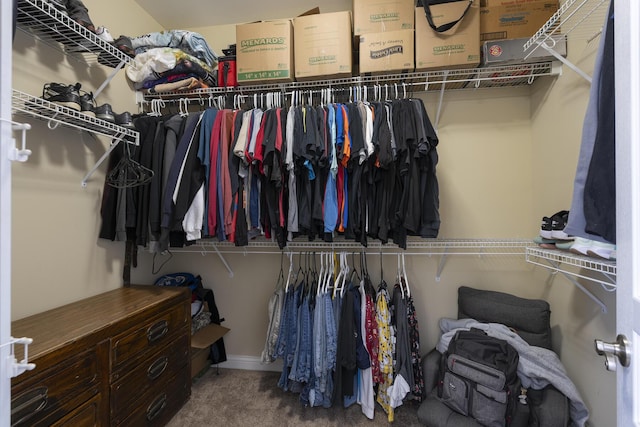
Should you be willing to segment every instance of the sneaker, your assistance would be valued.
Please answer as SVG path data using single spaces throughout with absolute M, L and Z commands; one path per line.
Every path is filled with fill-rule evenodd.
M 616 245 L 611 244 L 606 242 L 592 241 L 591 245 L 587 251 L 587 255 L 608 260 L 615 258 Z
M 132 115 L 128 112 L 123 112 L 123 113 L 115 115 L 115 124 L 122 126 L 127 128 L 134 129 L 134 127 L 132 119 Z
M 98 26 L 95 33 L 98 38 L 106 42 L 106 43 L 110 43 L 114 42 L 114 39 L 107 28 L 103 26 Z
M 552 239 L 552 219 L 546 216 L 542 218 L 540 230 L 539 234 L 541 238 L 548 239 Z
M 75 110 L 81 111 L 79 90 L 81 86 L 79 82 L 74 85 L 67 85 L 56 83 L 48 83 L 44 85 L 42 98 L 47 101 L 56 103 Z
M 552 221 L 552 225 L 551 238 L 559 240 L 573 240 L 573 238 L 564 232 L 568 219 L 569 211 L 561 211 L 553 215 L 551 219 Z
M 94 98 L 92 92 L 84 92 L 80 97 L 81 113 L 96 118 L 96 106 Z
M 113 123 L 115 122 L 115 118 L 111 105 L 107 103 L 100 106 L 96 107 L 95 112 L 97 118 Z
M 592 240 L 580 237 L 576 237 L 573 243 L 570 248 L 570 251 L 576 254 L 583 255 L 588 255 L 587 253 L 593 241 Z

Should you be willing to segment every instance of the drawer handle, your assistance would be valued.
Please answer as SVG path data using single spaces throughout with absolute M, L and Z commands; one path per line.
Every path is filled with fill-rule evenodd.
M 164 393 L 159 396 L 151 403 L 147 409 L 146 413 L 146 417 L 148 421 L 153 421 L 162 411 L 166 407 L 167 401 L 167 397 L 165 393 Z
M 151 325 L 147 331 L 147 337 L 149 342 L 151 343 L 160 339 L 166 335 L 169 329 L 168 327 L 168 323 L 166 320 L 162 320 L 152 325 Z
M 11 417 L 12 419 L 11 426 L 17 426 L 31 418 L 45 408 L 48 402 L 48 388 L 45 386 L 40 386 L 26 392 L 16 397 L 12 400 Z
M 148 378 L 151 380 L 155 380 L 164 372 L 168 365 L 169 361 L 168 356 L 162 356 L 152 363 L 149 367 L 147 371 Z

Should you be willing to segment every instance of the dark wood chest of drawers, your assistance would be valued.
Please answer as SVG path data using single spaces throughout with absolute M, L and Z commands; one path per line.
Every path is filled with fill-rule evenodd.
M 36 363 L 36 368 L 12 379 L 11 426 L 160 426 L 165 424 L 189 398 L 191 390 L 190 367 L 190 294 L 187 288 L 168 288 L 149 286 L 133 286 L 118 289 L 16 321 L 12 323 L 12 336 L 33 338 L 33 344 L 29 348 L 30 362 Z

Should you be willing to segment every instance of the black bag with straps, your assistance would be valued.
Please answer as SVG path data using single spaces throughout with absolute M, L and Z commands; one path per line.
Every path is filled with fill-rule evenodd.
M 434 31 L 439 32 L 445 32 L 449 30 L 454 27 L 457 23 L 461 21 L 467 13 L 473 4 L 474 0 L 418 0 L 418 6 L 423 7 L 425 12 L 426 18 L 430 26 Z M 464 1 L 468 2 L 468 4 L 461 16 L 455 20 L 439 26 L 436 26 L 433 20 L 430 8 L 431 5 L 443 4 L 448 3 L 457 2 L 459 1 Z
M 484 426 L 495 427 L 511 426 L 516 412 L 521 386 L 517 373 L 519 358 L 518 352 L 506 341 L 488 335 L 482 330 L 474 329 L 458 331 L 451 340 L 447 350 L 441 358 L 437 391 L 439 399 L 452 409 L 464 415 L 471 417 Z

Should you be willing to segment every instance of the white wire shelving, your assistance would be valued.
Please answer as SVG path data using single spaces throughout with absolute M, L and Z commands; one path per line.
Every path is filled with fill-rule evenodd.
M 89 66 L 101 63 L 114 69 L 99 87 L 92 93 L 95 99 L 125 64 L 130 63 L 131 58 L 111 44 L 101 39 L 94 33 L 69 17 L 63 7 L 46 0 L 18 0 L 16 22 L 17 28 L 50 47 L 60 51 L 68 57 L 85 63 Z M 86 131 L 113 139 L 112 144 L 84 177 L 81 183 L 85 187 L 90 177 L 121 141 L 139 145 L 139 133 L 134 130 L 92 117 L 70 108 L 12 89 L 12 113 L 33 117 L 46 121 L 49 129 L 55 129 L 60 125 L 82 131 Z
M 48 128 L 52 130 L 61 125 L 82 131 L 86 131 L 114 139 L 110 146 L 85 176 L 80 184 L 85 187 L 88 180 L 120 142 L 125 141 L 139 146 L 139 133 L 135 130 L 120 126 L 101 119 L 92 117 L 75 110 L 28 94 L 17 90 L 12 89 L 12 113 L 28 116 L 47 121 Z
M 523 256 L 527 248 L 535 245 L 531 240 L 509 239 L 504 240 L 494 239 L 437 239 L 410 237 L 407 242 L 406 250 L 393 243 L 382 244 L 379 240 L 370 240 L 366 247 L 356 241 L 345 240 L 340 237 L 333 242 L 296 240 L 287 242 L 286 247 L 281 250 L 276 242 L 260 237 L 249 242 L 247 246 L 238 247 L 233 243 L 220 241 L 213 239 L 202 239 L 189 246 L 178 248 L 171 248 L 169 253 L 197 253 L 204 255 L 211 253 L 216 254 L 220 259 L 232 278 L 233 270 L 222 254 L 238 254 L 245 255 L 254 254 L 277 255 L 299 253 L 319 252 L 323 251 L 376 254 L 384 256 L 441 256 L 435 278 L 439 282 L 448 256 L 456 255 L 481 256 Z
M 565 0 L 560 6 L 558 10 L 524 45 L 525 59 L 529 57 L 536 49 L 541 48 L 545 49 L 557 59 L 591 83 L 591 77 L 569 60 L 554 51 L 555 42 L 552 36 L 562 34 L 569 37 L 574 40 L 584 40 L 589 43 L 601 34 L 605 16 L 609 6 L 610 0 Z
M 617 268 L 616 261 L 600 259 L 571 253 L 566 251 L 549 249 L 545 249 L 537 247 L 528 247 L 526 250 L 526 261 L 535 265 L 541 266 L 552 271 L 552 273 L 560 273 L 583 292 L 599 306 L 604 314 L 608 310 L 605 304 L 576 279 L 582 279 L 597 283 L 607 292 L 614 292 L 617 287 L 616 282 Z M 602 279 L 597 278 L 598 275 L 602 276 Z
M 85 62 L 89 65 L 101 64 L 116 67 L 128 64 L 132 59 L 113 45 L 102 40 L 95 34 L 69 17 L 66 12 L 55 6 L 53 2 L 45 0 L 18 0 L 17 27 L 22 31 L 30 34 L 42 42 L 64 53 L 70 57 Z
M 309 81 L 270 83 L 232 87 L 219 87 L 177 92 L 149 93 L 139 93 L 139 102 L 148 102 L 154 99 L 170 100 L 191 99 L 205 103 L 211 96 L 230 94 L 228 93 L 243 95 L 265 92 L 280 92 L 289 95 L 297 91 L 310 91 L 318 93 L 323 89 L 334 89 L 338 94 L 343 90 L 347 96 L 353 88 L 367 89 L 371 93 L 378 90 L 381 98 L 390 99 L 400 97 L 409 93 L 445 90 L 474 89 L 497 87 L 512 87 L 532 84 L 536 78 L 546 76 L 557 76 L 561 74 L 561 69 L 555 61 L 541 62 L 479 68 L 444 70 L 414 72 L 368 76 L 357 76 L 339 79 L 325 79 Z
M 87 131 L 104 136 L 114 138 L 123 139 L 136 145 L 139 145 L 139 133 L 132 129 L 120 126 L 104 120 L 92 117 L 75 110 L 28 94 L 19 90 L 13 89 L 12 94 L 12 110 L 14 114 L 17 113 L 47 121 L 49 129 L 54 129 L 61 125 L 77 129 L 83 131 Z

